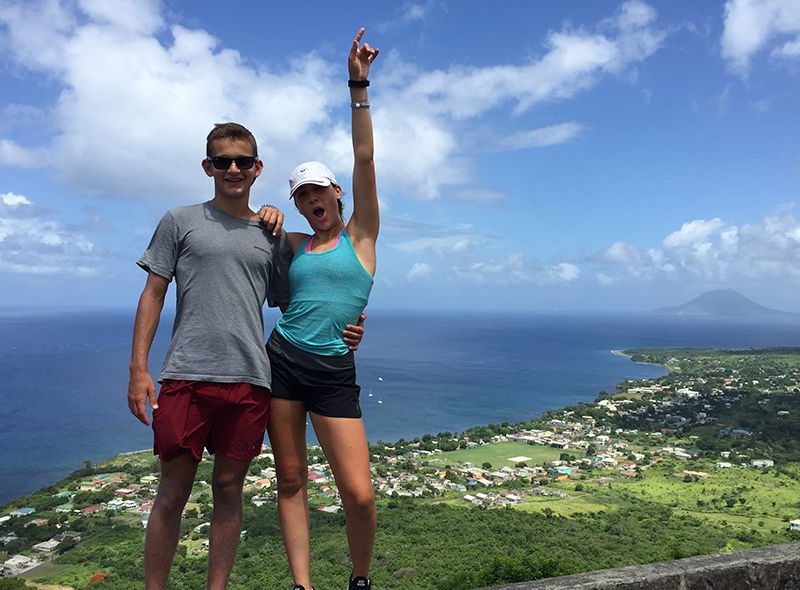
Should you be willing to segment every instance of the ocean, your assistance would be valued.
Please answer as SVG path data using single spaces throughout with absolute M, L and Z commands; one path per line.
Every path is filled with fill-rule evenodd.
M 800 346 L 800 325 L 756 324 L 639 315 L 487 314 L 413 313 L 370 310 L 367 333 L 356 360 L 362 392 L 362 407 L 369 439 L 391 441 L 445 431 L 458 432 L 475 425 L 526 420 L 546 410 L 594 399 L 601 390 L 612 391 L 619 381 L 663 376 L 663 367 L 635 363 L 611 351 L 631 347 L 715 347 L 722 348 Z M 152 447 L 151 431 L 131 416 L 126 404 L 127 369 L 134 311 L 127 312 L 0 313 L 0 504 L 54 482 L 81 466 L 84 461 L 101 461 L 121 452 Z M 171 318 L 164 317 L 151 353 L 151 368 L 156 376 L 169 340 Z M 276 317 L 270 312 L 266 324 L 270 330 Z

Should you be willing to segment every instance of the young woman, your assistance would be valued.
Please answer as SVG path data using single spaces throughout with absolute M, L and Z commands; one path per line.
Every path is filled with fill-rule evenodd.
M 361 41 L 365 30 L 361 28 L 354 39 L 348 58 L 354 161 L 352 184 L 354 210 L 346 225 L 343 218 L 342 191 L 333 173 L 321 162 L 309 162 L 299 165 L 290 176 L 290 197 L 310 225 L 313 234 L 287 233 L 295 255 L 289 271 L 290 301 L 267 344 L 273 376 L 269 434 L 276 465 L 279 516 L 295 590 L 311 590 L 309 524 L 307 494 L 306 414 L 310 415 L 315 432 L 332 469 L 346 515 L 346 530 L 352 565 L 349 589 L 370 590 L 369 570 L 376 529 L 376 515 L 366 437 L 361 415 L 353 354 L 341 337 L 348 324 L 355 324 L 366 305 L 376 269 L 376 242 L 379 230 L 379 212 L 373 154 L 373 134 L 367 93 L 369 69 L 380 51 Z

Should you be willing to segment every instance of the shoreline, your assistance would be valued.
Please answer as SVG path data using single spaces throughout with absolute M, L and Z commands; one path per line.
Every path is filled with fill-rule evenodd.
M 21 499 L 37 493 L 43 489 L 57 484 L 64 479 L 71 473 L 80 469 L 80 465 L 77 465 L 63 477 L 41 486 L 34 490 L 13 497 L 1 505 L 0 508 L 6 509 L 8 507 L 18 504 Z M 668 375 L 670 372 L 667 366 L 663 364 L 643 361 L 634 361 L 631 354 L 626 354 L 622 349 L 610 349 L 609 351 L 612 355 L 626 358 L 637 364 L 661 367 Z M 144 452 L 148 452 L 152 453 L 152 447 L 136 450 L 122 451 L 94 464 L 100 464 L 112 461 L 116 458 L 133 455 Z M 568 406 L 559 406 L 539 412 L 525 420 L 531 420 L 535 419 L 540 415 L 546 412 L 557 411 Z M 487 423 L 480 423 L 464 428 L 464 431 L 474 428 L 478 428 L 490 425 L 494 423 L 489 422 Z M 591 401 L 596 400 L 599 392 L 595 392 L 594 396 L 583 403 L 591 403 Z M 428 435 L 433 435 L 433 432 L 420 433 L 417 438 Z M 750 350 L 762 350 L 766 351 L 771 349 L 770 348 L 755 348 Z M 653 348 L 652 351 L 663 350 L 666 348 Z M 660 376 L 646 379 L 646 381 L 660 378 Z M 369 443 L 373 445 L 375 441 Z M 718 350 L 726 350 L 722 348 Z M 620 382 L 614 385 L 619 385 Z
M 669 368 L 665 365 L 660 363 L 656 363 L 644 361 L 637 361 L 633 359 L 632 355 L 625 353 L 623 350 L 617 349 L 610 350 L 611 354 L 615 356 L 619 356 L 627 359 L 634 363 L 643 365 L 652 366 L 662 367 L 669 375 Z M 657 348 L 652 350 L 658 350 Z
M 77 466 L 60 479 L 51 482 L 34 490 L 14 497 L 0 506 L 2 509 L 13 505 L 23 498 L 37 493 L 47 487 L 57 484 L 75 471 L 79 470 L 81 466 Z M 119 452 L 107 458 L 97 462 L 92 463 L 96 465 L 110 462 L 119 457 L 130 456 L 145 452 L 153 452 L 152 446 L 143 449 L 124 451 Z M 664 368 L 669 373 L 668 369 L 663 365 L 656 363 L 652 363 L 633 361 L 631 356 L 618 349 L 611 349 L 611 354 L 626 358 L 637 364 L 657 366 Z M 565 406 L 558 406 L 553 408 L 541 411 L 530 416 L 527 420 L 533 420 L 545 412 L 562 410 Z M 488 426 L 493 423 L 480 423 L 464 428 L 464 431 L 474 428 L 478 428 Z M 418 434 L 417 438 L 435 434 L 431 432 Z M 595 392 L 594 397 L 587 399 L 587 403 L 596 399 L 599 392 Z M 313 445 L 319 445 L 315 438 L 309 443 Z M 369 444 L 375 444 L 374 440 Z M 266 448 L 270 448 L 268 444 Z

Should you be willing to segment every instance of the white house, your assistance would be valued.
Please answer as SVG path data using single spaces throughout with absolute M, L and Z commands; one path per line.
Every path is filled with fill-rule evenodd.
M 31 557 L 20 555 L 14 555 L 3 563 L 4 567 L 11 571 L 12 575 L 16 575 L 34 567 L 40 563 Z
M 35 551 L 44 552 L 51 552 L 58 548 L 59 542 L 51 539 L 51 540 L 41 542 L 34 545 L 32 547 Z
M 751 467 L 756 468 L 769 468 L 774 466 L 774 461 L 769 459 L 755 459 L 750 462 Z

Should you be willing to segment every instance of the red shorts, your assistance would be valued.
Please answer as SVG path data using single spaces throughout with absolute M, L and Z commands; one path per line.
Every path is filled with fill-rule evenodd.
M 163 461 L 170 461 L 184 452 L 189 452 L 196 461 L 201 461 L 204 446 L 211 453 L 218 451 L 227 458 L 238 460 L 251 460 L 260 453 L 267 424 L 270 396 L 267 388 L 246 383 L 223 383 L 176 380 L 163 380 L 158 397 L 158 406 L 153 415 L 154 451 Z

